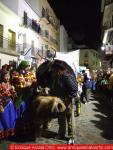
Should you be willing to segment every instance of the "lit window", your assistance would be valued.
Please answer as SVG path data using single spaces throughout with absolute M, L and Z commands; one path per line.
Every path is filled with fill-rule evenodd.
M 0 24 L 0 47 L 3 47 L 3 25 Z
M 15 50 L 16 48 L 16 33 L 9 29 L 8 32 L 8 48 L 11 49 Z

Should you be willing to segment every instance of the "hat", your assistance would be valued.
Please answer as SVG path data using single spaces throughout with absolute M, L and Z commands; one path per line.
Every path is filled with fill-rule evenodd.
M 25 68 L 30 66 L 29 62 L 24 60 L 22 61 L 21 62 L 19 65 L 20 70 L 21 69 L 25 69 Z

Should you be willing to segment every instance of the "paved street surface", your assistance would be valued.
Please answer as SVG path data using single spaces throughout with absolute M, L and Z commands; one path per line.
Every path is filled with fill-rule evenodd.
M 105 102 L 104 98 L 100 92 L 99 92 L 94 95 L 92 95 L 91 100 L 91 102 L 87 104 L 82 104 L 82 106 L 81 115 L 75 119 L 76 121 L 76 134 L 75 143 L 80 144 L 103 144 L 107 143 L 108 144 L 112 144 L 113 142 L 113 109 L 110 108 Z M 29 139 L 30 136 L 25 139 L 25 136 L 22 140 L 22 137 L 17 140 L 14 139 L 10 140 L 6 140 L 2 141 L 2 148 L 3 150 L 7 150 L 8 144 L 11 143 L 44 143 L 57 144 L 55 143 L 62 144 L 67 143 L 67 141 L 63 140 L 58 140 L 56 137 L 58 129 L 58 126 L 57 119 L 56 119 L 52 121 L 52 124 L 50 130 L 45 136 L 41 137 L 36 139 L 36 141 L 30 140 Z

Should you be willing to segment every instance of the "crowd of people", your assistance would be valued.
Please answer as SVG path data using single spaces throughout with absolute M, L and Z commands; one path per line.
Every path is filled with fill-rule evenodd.
M 20 116 L 22 111 L 26 109 L 25 108 L 26 103 L 23 102 L 28 99 L 28 98 L 32 93 L 29 91 L 31 87 L 32 87 L 36 85 L 36 71 L 34 67 L 32 65 L 31 69 L 30 66 L 28 62 L 26 61 L 22 61 L 18 67 L 18 68 L 15 69 L 11 66 L 6 64 L 2 66 L 2 67 L 0 71 L 0 138 L 8 137 L 9 136 L 14 134 L 15 127 L 16 121 Z
M 108 70 L 99 72 L 97 80 L 97 84 L 98 90 L 102 91 L 103 92 L 106 104 L 107 104 L 112 107 L 113 107 L 113 70 L 111 69 Z
M 91 93 L 95 93 L 96 89 L 101 90 L 103 90 L 106 96 L 107 100 L 109 96 L 109 102 L 112 102 L 112 98 L 113 96 L 112 92 L 113 88 L 113 73 L 112 71 L 108 72 L 102 72 L 104 71 L 98 72 L 99 71 L 94 72 L 87 69 L 86 71 L 84 70 L 81 72 L 77 73 L 77 77 L 71 69 L 65 67 L 65 65 L 60 61 L 56 61 L 56 65 L 55 63 L 51 65 L 51 69 L 49 69 L 45 68 L 46 72 L 44 73 L 44 68 L 41 69 L 43 73 L 43 74 L 39 75 L 39 79 L 36 75 L 36 67 L 32 66 L 30 67 L 29 63 L 26 61 L 22 61 L 16 69 L 9 65 L 5 65 L 1 67 L 0 74 L 0 137 L 6 137 L 14 134 L 14 127 L 15 115 L 17 119 L 23 110 L 27 109 L 25 107 L 25 103 L 23 102 L 29 101 L 29 100 L 33 94 L 35 88 L 36 90 L 37 84 L 37 77 L 38 79 L 39 85 L 46 83 L 47 84 L 44 85 L 49 87 L 51 91 L 51 96 L 56 96 L 61 98 L 66 106 L 66 111 L 59 116 L 58 119 L 59 129 L 58 134 L 60 138 L 64 138 L 66 133 L 66 122 L 67 120 L 68 130 L 68 135 L 70 136 L 72 135 L 71 108 L 72 99 L 77 97 L 82 103 L 86 104 L 90 102 L 90 99 Z M 12 125 L 9 126 L 8 121 L 10 119 L 6 113 L 13 116 L 13 121 Z M 11 109 L 15 111 L 11 113 L 8 113 L 7 106 L 12 108 Z M 3 117 L 6 116 L 8 117 Z
M 86 77 L 86 74 L 85 73 L 79 74 L 77 78 L 78 82 L 78 91 L 81 91 L 78 93 L 81 93 L 81 101 L 85 103 L 83 104 L 88 104 L 86 103 L 90 101 L 89 100 L 91 92 L 94 93 L 95 93 L 96 90 L 100 92 L 104 96 L 105 100 L 106 103 L 110 105 L 108 106 L 113 106 L 113 72 L 112 68 L 108 68 L 107 70 L 98 70 L 94 72 L 91 71 Z

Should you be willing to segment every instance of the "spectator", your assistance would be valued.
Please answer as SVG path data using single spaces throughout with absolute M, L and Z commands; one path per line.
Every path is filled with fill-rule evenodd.
M 93 84 L 91 80 L 90 76 L 88 77 L 87 77 L 83 84 L 83 98 L 85 97 L 85 104 L 87 104 L 89 102 L 92 89 L 93 85 Z M 83 99 L 82 99 L 82 100 L 83 100 Z

